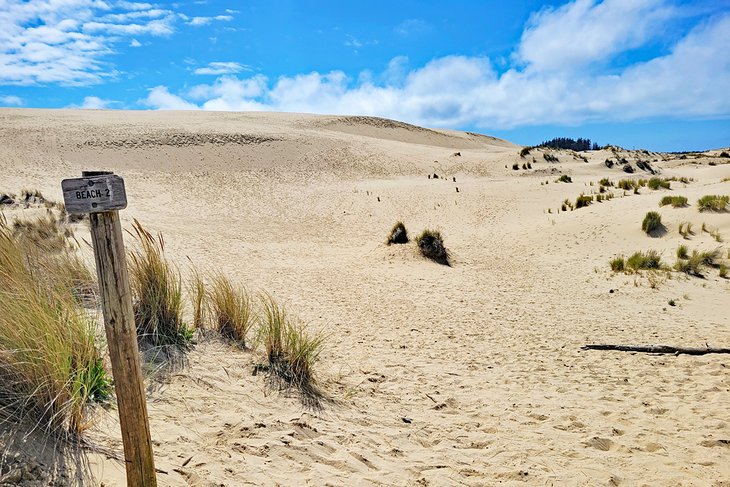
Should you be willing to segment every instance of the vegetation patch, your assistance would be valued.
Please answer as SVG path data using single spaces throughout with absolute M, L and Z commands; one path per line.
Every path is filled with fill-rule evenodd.
M 409 242 L 408 234 L 405 226 L 402 221 L 398 221 L 392 228 L 386 241 L 387 245 L 396 244 L 405 244 Z
M 134 311 L 138 337 L 142 343 L 158 347 L 174 346 L 183 351 L 192 345 L 193 329 L 188 327 L 183 321 L 182 312 L 182 284 L 180 274 L 173 264 L 168 261 L 164 254 L 164 237 L 160 234 L 154 236 L 144 228 L 138 221 L 134 220 L 132 233 L 139 247 L 129 252 L 129 269 Z
M 213 278 L 208 298 L 210 305 L 211 319 L 217 332 L 223 337 L 232 341 L 244 348 L 248 345 L 247 337 L 248 333 L 255 322 L 255 313 L 253 307 L 253 301 L 247 290 L 243 287 L 237 287 L 225 275 L 219 274 Z
M 556 181 L 557 182 L 572 183 L 572 178 L 569 176 L 564 174 L 560 176 Z
M 663 189 L 670 189 L 670 181 L 662 178 L 653 177 L 648 180 L 647 185 L 650 189 L 654 190 Z
M 700 198 L 697 203 L 700 212 L 708 211 L 719 212 L 723 212 L 727 210 L 727 207 L 730 202 L 730 196 L 726 195 L 705 195 Z
M 662 223 L 660 214 L 652 211 L 647 213 L 642 223 L 642 230 L 649 235 L 655 235 L 660 232 L 666 229 Z
M 575 208 L 577 209 L 588 206 L 593 202 L 593 196 L 591 195 L 586 195 L 582 194 L 577 197 L 575 204 Z
M 626 261 L 626 268 L 633 271 L 644 270 L 657 270 L 662 268 L 661 258 L 658 252 L 652 250 L 644 252 L 639 251 L 632 254 Z
M 668 195 L 663 197 L 660 201 L 659 206 L 665 206 L 670 205 L 675 208 L 684 207 L 688 206 L 688 199 L 683 196 L 672 196 Z
M 20 420 L 27 420 L 48 431 L 63 435 L 78 436 L 91 425 L 88 419 L 89 405 L 104 399 L 111 393 L 111 382 L 95 340 L 95 325 L 84 309 L 63 267 L 68 256 L 65 249 L 52 254 L 43 246 L 35 247 L 32 240 L 23 240 L 0 217 L 0 412 Z
M 324 335 L 310 333 L 306 326 L 288 314 L 287 310 L 276 301 L 272 296 L 265 294 L 262 298 L 262 313 L 258 335 L 258 339 L 264 346 L 268 362 L 268 369 L 272 374 L 272 378 L 287 386 L 293 386 L 303 391 L 311 392 L 315 383 L 314 366 L 319 360 L 324 341 Z
M 443 238 L 439 231 L 425 229 L 416 239 L 416 243 L 422 255 L 440 264 L 449 266 L 450 254 L 443 244 Z

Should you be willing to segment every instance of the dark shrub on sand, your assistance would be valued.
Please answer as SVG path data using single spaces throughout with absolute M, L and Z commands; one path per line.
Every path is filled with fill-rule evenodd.
M 416 238 L 416 242 L 422 255 L 438 263 L 445 265 L 450 265 L 449 260 L 450 254 L 443 244 L 443 239 L 439 231 L 430 230 L 426 229 Z
M 409 240 L 405 226 L 402 221 L 398 221 L 393 227 L 390 232 L 389 236 L 386 243 L 389 245 L 394 244 L 405 244 L 409 242 Z

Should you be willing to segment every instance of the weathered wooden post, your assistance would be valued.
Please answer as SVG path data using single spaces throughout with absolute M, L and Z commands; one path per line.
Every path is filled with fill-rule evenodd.
M 102 302 L 103 313 L 118 406 L 126 465 L 127 483 L 128 487 L 156 487 L 156 480 L 144 385 L 140 362 L 123 237 L 118 210 L 126 208 L 127 203 L 123 178 L 105 171 L 83 171 L 82 178 L 62 180 L 62 189 L 67 213 L 89 213 L 92 241 Z

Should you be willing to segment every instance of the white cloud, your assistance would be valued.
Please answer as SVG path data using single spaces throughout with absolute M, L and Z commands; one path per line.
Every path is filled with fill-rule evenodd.
M 196 110 L 200 108 L 196 105 L 186 101 L 182 98 L 176 95 L 171 94 L 167 88 L 163 86 L 158 86 L 151 89 L 146 99 L 141 102 L 144 104 L 154 108 L 164 110 Z
M 207 25 L 211 23 L 215 20 L 220 21 L 230 21 L 234 18 L 230 15 L 219 15 L 212 17 L 204 17 L 200 16 L 192 17 L 187 23 L 188 25 L 197 26 L 202 26 Z
M 354 80 L 341 71 L 284 76 L 272 81 L 260 75 L 246 78 L 222 76 L 210 84 L 199 85 L 181 95 L 166 93 L 186 108 L 225 110 L 265 110 L 339 114 L 379 115 L 429 126 L 454 127 L 475 126 L 494 129 L 505 129 L 534 124 L 576 124 L 594 121 L 616 121 L 649 119 L 655 117 L 725 117 L 730 116 L 730 38 L 730 13 L 723 13 L 694 28 L 663 55 L 606 73 L 589 69 L 575 70 L 571 64 L 586 65 L 606 58 L 601 49 L 611 51 L 615 57 L 645 41 L 608 39 L 599 48 L 594 45 L 574 49 L 564 55 L 558 67 L 545 65 L 548 58 L 560 55 L 557 47 L 537 50 L 529 33 L 522 36 L 528 46 L 520 45 L 516 51 L 525 65 L 517 64 L 500 74 L 486 57 L 451 56 L 435 59 L 424 66 L 408 69 L 406 58 L 393 58 L 380 77 L 365 71 Z M 534 33 L 553 24 L 554 16 L 565 16 L 570 8 L 540 13 L 525 30 Z M 592 18 L 596 8 L 608 6 L 578 0 L 569 6 L 580 5 L 582 14 Z M 150 96 L 145 102 L 150 107 L 163 107 Z M 645 25 L 646 19 L 641 16 L 634 19 L 639 26 Z M 645 40 L 649 34 L 640 34 Z
M 23 85 L 54 83 L 66 85 L 81 85 L 98 83 L 118 73 L 103 59 L 114 52 L 114 46 L 126 36 L 141 35 L 162 36 L 171 34 L 174 30 L 173 24 L 175 17 L 171 11 L 154 8 L 151 4 L 124 2 L 108 3 L 101 0 L 56 0 L 27 2 L 20 0 L 0 0 L 0 83 Z
M 394 32 L 399 35 L 405 37 L 412 35 L 418 34 L 429 30 L 429 24 L 421 19 L 406 19 L 394 28 Z
M 84 98 L 82 105 L 78 108 L 85 109 L 102 109 L 109 108 L 110 104 L 113 104 L 114 102 L 110 100 L 106 100 L 95 96 L 88 96 Z
M 547 71 L 572 69 L 576 70 L 581 69 L 586 65 L 609 59 L 616 54 L 642 45 L 649 36 L 656 33 L 663 23 L 676 12 L 670 7 L 666 6 L 666 0 L 605 0 L 599 3 L 594 0 L 576 0 L 557 9 L 546 8 L 532 15 L 523 33 L 516 58 L 536 70 Z
M 134 48 L 143 46 L 141 45 L 143 44 L 136 39 L 132 39 L 130 42 L 130 47 L 134 47 Z
M 249 67 L 236 62 L 212 62 L 206 67 L 198 68 L 193 71 L 195 75 L 215 75 L 232 74 L 251 69 Z
M 5 106 L 22 106 L 24 103 L 20 97 L 11 95 L 5 96 L 0 96 L 0 105 Z

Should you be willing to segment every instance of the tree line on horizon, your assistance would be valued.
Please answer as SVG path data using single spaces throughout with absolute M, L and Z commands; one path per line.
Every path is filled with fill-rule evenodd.
M 542 142 L 538 147 L 547 147 L 561 149 L 568 149 L 576 151 L 601 150 L 601 147 L 595 142 L 591 142 L 591 140 L 582 138 L 575 139 L 564 137 L 557 137 L 550 140 Z

